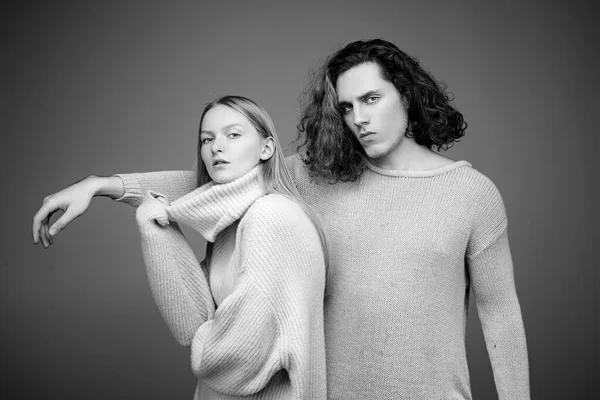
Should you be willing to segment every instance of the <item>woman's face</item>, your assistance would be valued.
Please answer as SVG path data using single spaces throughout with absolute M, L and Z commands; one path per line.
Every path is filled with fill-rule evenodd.
M 230 107 L 222 105 L 217 105 L 205 114 L 201 124 L 200 134 L 201 148 L 201 157 L 212 180 L 220 184 L 230 182 L 241 177 L 252 170 L 262 160 L 266 160 L 271 156 L 273 151 L 272 138 L 263 138 L 250 121 L 243 115 Z

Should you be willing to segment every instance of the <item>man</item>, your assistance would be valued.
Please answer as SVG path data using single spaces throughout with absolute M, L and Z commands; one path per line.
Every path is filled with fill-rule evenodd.
M 331 259 L 325 311 L 328 393 L 329 399 L 471 399 L 465 344 L 465 337 L 469 292 L 473 290 L 500 399 L 529 399 L 528 361 L 525 335 L 515 285 L 507 232 L 506 213 L 500 194 L 492 182 L 464 161 L 454 162 L 433 151 L 447 148 L 464 135 L 466 127 L 461 114 L 450 105 L 448 96 L 417 62 L 388 41 L 353 42 L 331 56 L 314 77 L 307 94 L 299 126 L 300 155 L 288 157 L 288 167 L 302 198 L 318 212 L 328 235 Z M 87 179 L 48 198 L 34 219 L 34 242 L 40 235 L 45 247 L 51 243 L 52 232 L 48 233 L 48 216 L 61 207 L 66 212 L 53 226 L 59 230 L 86 209 L 92 194 L 107 195 L 136 206 L 143 192 L 151 188 L 176 198 L 196 187 L 193 172 L 160 172 Z

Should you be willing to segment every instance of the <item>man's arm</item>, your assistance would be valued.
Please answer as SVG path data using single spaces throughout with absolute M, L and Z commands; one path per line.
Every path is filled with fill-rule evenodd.
M 197 188 L 197 180 L 195 171 L 160 171 L 156 172 L 121 174 L 114 175 L 121 179 L 124 191 L 121 197 L 115 199 L 117 201 L 125 203 L 135 207 L 139 206 L 143 199 L 144 194 L 150 191 L 158 193 L 167 198 L 169 202 L 173 201 L 192 191 Z
M 44 248 L 48 248 L 53 242 L 53 237 L 61 231 L 65 226 L 85 212 L 94 196 L 105 196 L 113 198 L 117 198 L 123 196 L 125 192 L 121 180 L 116 177 L 100 177 L 92 175 L 85 178 L 58 192 L 44 198 L 42 205 L 33 218 L 32 229 L 32 236 L 34 244 L 42 242 Z M 49 228 L 49 221 L 53 214 L 58 211 L 62 211 L 65 213 Z
M 72 221 L 84 213 L 94 196 L 105 196 L 136 207 L 142 202 L 143 194 L 151 190 L 161 193 L 170 200 L 178 198 L 196 188 L 196 171 L 160 171 L 147 173 L 123 174 L 107 177 L 91 175 L 58 192 L 46 197 L 33 219 L 32 228 L 32 237 L 35 245 L 41 241 L 44 248 L 48 248 L 53 242 L 53 238 Z M 53 225 L 49 226 L 50 217 L 59 210 L 65 212 Z
M 479 202 L 479 213 L 471 240 L 469 253 L 466 258 L 478 312 L 484 334 L 485 340 L 493 371 L 499 400 L 530 399 L 528 355 L 527 350 L 525 331 L 515 285 L 512 259 L 508 240 L 505 208 L 499 193 L 493 185 L 485 194 L 486 198 Z

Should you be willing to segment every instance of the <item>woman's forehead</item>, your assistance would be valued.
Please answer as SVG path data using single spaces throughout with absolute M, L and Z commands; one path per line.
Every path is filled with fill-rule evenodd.
M 205 113 L 202 122 L 201 131 L 219 131 L 233 125 L 240 125 L 246 128 L 252 125 L 248 119 L 244 115 L 230 107 L 223 105 L 217 105 Z

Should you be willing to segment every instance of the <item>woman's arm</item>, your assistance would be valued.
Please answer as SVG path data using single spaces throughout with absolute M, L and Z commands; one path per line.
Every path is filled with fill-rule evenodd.
M 212 319 L 199 326 L 192 341 L 191 352 L 192 371 L 213 391 L 230 395 L 251 395 L 265 388 L 280 371 L 286 370 L 294 384 L 294 398 L 325 398 L 325 364 L 323 318 L 323 303 L 325 280 L 325 263 L 318 232 L 300 207 L 280 195 L 269 195 L 261 198 L 249 209 L 239 225 L 240 280 L 238 286 L 219 306 Z M 322 380 L 310 380 L 315 376 L 322 377 Z
M 167 204 L 147 193 L 136 212 L 136 218 L 140 232 L 143 257 L 150 286 L 154 299 L 161 314 L 178 343 L 189 348 L 193 337 L 198 327 L 213 317 L 215 309 L 204 266 L 199 263 L 181 230 L 175 222 L 169 222 L 165 208 Z
M 288 370 L 295 384 L 296 398 L 323 398 L 325 383 L 314 389 L 314 382 L 308 380 L 309 372 L 325 377 L 323 317 L 324 259 L 318 233 L 308 218 L 296 204 L 281 196 L 265 196 L 257 200 L 247 211 L 238 228 L 237 257 L 232 259 L 240 279 L 232 293 L 215 310 L 207 281 L 185 239 L 174 222 L 169 222 L 166 205 L 149 193 L 138 209 L 136 215 L 142 238 L 142 247 L 151 288 L 159 309 L 174 335 L 183 346 L 191 346 L 191 368 L 207 389 L 226 395 L 241 396 L 254 394 L 271 385 L 279 387 L 282 370 Z M 313 397 L 308 391 L 320 392 L 321 396 Z M 316 354 L 318 359 L 314 362 L 312 357 Z
M 166 209 L 168 204 L 148 193 L 136 211 L 136 219 L 140 230 L 143 256 L 149 282 L 157 307 L 177 341 L 185 347 L 192 346 L 192 368 L 200 376 L 210 376 L 216 383 L 214 390 L 232 395 L 248 395 L 257 392 L 266 386 L 274 372 L 282 369 L 280 362 L 280 331 L 277 318 L 269 301 L 251 280 L 243 279 L 234 292 L 223 301 L 216 314 L 208 284 L 192 251 L 176 223 L 169 220 Z

